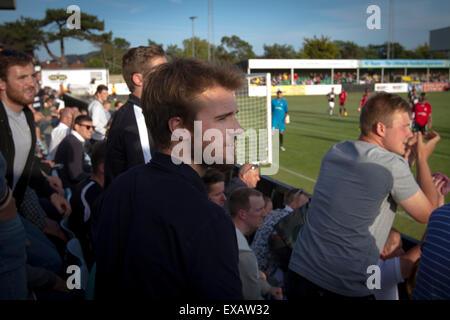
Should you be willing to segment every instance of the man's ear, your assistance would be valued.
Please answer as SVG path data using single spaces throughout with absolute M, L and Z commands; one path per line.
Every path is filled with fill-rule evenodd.
M 242 220 L 245 221 L 247 215 L 245 210 L 243 209 L 239 209 L 237 213 L 238 217 Z
M 6 90 L 6 82 L 2 79 L 0 77 L 0 90 Z
M 100 163 L 98 166 L 98 170 L 103 176 L 104 172 L 104 163 Z
M 132 76 L 132 81 L 134 85 L 138 87 L 142 87 L 143 85 L 143 75 L 140 73 L 134 73 Z
M 177 129 L 184 129 L 184 123 L 181 117 L 176 116 L 178 117 L 173 117 L 168 120 L 168 125 L 169 129 L 172 133 Z
M 386 132 L 386 125 L 381 122 L 377 122 L 377 124 L 375 126 L 375 130 L 377 135 L 383 137 L 385 136 Z

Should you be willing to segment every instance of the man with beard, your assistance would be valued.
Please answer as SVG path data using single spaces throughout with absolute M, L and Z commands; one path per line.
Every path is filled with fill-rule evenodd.
M 34 153 L 36 142 L 36 135 L 32 111 L 26 106 L 33 103 L 36 87 L 35 72 L 31 58 L 23 52 L 5 50 L 0 53 L 0 149 L 7 163 L 6 178 L 16 200 L 17 208 L 21 206 L 27 186 L 33 188 L 40 197 L 48 197 L 59 212 L 69 215 L 71 211 L 70 205 L 67 200 L 60 196 L 57 191 L 52 188 L 39 170 L 39 166 L 35 161 Z
M 216 160 L 216 168 L 224 167 L 223 163 L 234 163 L 234 136 L 243 131 L 236 118 L 238 108 L 233 92 L 243 84 L 243 75 L 233 69 L 216 66 L 200 60 L 184 59 L 161 65 L 150 75 L 145 78 L 141 102 L 147 126 L 153 141 L 152 148 L 154 152 L 150 163 L 137 166 L 116 178 L 107 190 L 100 204 L 96 241 L 97 262 L 96 281 L 96 299 L 178 299 L 202 300 L 242 299 L 242 286 L 239 275 L 236 233 L 231 219 L 223 210 L 208 199 L 208 194 L 201 178 L 211 163 L 206 154 L 210 143 L 201 140 L 208 131 L 222 134 L 215 139 L 215 156 L 224 155 Z M 180 149 L 180 144 L 188 147 Z

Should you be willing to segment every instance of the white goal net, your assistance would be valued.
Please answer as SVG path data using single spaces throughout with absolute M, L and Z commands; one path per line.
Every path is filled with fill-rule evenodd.
M 235 93 L 239 111 L 237 118 L 239 122 L 244 129 L 244 133 L 237 137 L 236 148 L 236 158 L 238 165 L 247 162 L 258 164 L 272 164 L 272 145 L 271 122 L 271 85 L 270 73 L 266 74 L 251 74 L 247 75 L 247 81 L 246 85 Z

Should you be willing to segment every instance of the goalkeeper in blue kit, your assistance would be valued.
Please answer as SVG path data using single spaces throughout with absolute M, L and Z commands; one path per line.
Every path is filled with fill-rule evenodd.
M 283 145 L 283 137 L 285 129 L 285 124 L 286 116 L 288 116 L 288 111 L 287 100 L 282 97 L 282 93 L 279 89 L 277 92 L 277 98 L 272 100 L 271 106 L 272 112 L 272 130 L 279 129 L 279 134 L 280 148 L 282 151 L 286 151 Z

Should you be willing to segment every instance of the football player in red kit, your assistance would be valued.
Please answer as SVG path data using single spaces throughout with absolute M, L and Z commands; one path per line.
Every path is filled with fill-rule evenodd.
M 340 118 L 342 114 L 342 110 L 344 113 L 345 118 L 348 115 L 345 107 L 345 103 L 347 96 L 347 95 L 346 91 L 342 88 L 342 90 L 340 94 L 339 95 L 340 108 L 339 111 L 339 116 Z
M 367 89 L 366 87 L 365 92 L 361 100 L 359 108 L 358 107 L 358 112 L 361 112 L 361 110 L 365 103 L 369 97 L 370 95 L 370 91 L 368 87 Z
M 431 129 L 432 123 L 432 108 L 430 104 L 426 100 L 426 95 L 423 91 L 420 95 L 419 102 L 414 105 L 413 110 L 413 131 L 420 131 L 425 134 L 426 128 Z

